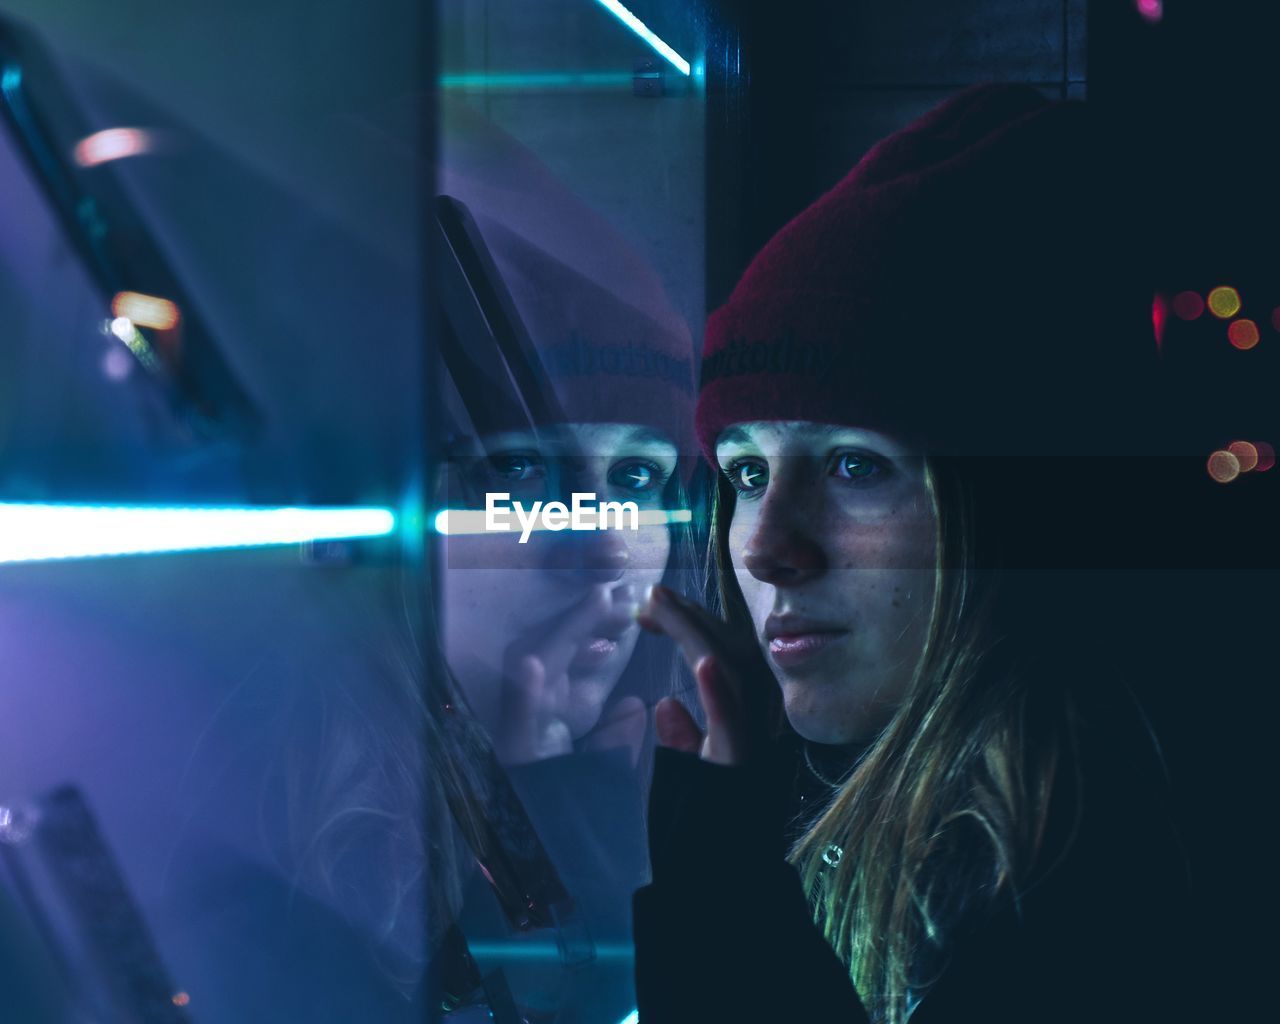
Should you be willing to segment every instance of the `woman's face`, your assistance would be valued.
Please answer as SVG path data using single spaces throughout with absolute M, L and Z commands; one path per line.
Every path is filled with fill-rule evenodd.
M 517 692 L 513 705 L 512 678 L 520 675 L 522 660 L 532 656 L 548 664 L 555 678 L 546 679 L 535 711 L 540 734 L 578 740 L 599 721 L 602 710 L 632 654 L 639 631 L 631 612 L 644 588 L 661 580 L 671 547 L 668 526 L 640 526 L 639 530 L 575 531 L 535 530 L 522 545 L 517 532 L 451 536 L 443 538 L 442 605 L 446 658 L 482 723 L 492 730 L 511 729 L 510 715 L 524 715 Z M 676 469 L 677 453 L 673 442 L 649 428 L 631 424 L 570 424 L 538 433 L 506 433 L 466 442 L 451 454 L 446 500 L 454 507 L 484 508 L 486 493 L 501 492 L 528 508 L 535 501 L 569 501 L 573 492 L 593 492 L 599 501 L 634 501 L 641 511 L 662 509 L 664 492 Z
M 788 718 L 798 733 L 811 741 L 830 744 L 869 742 L 901 703 L 918 664 L 926 637 L 935 583 L 936 517 L 922 461 L 891 436 L 864 429 L 804 422 L 763 421 L 730 426 L 719 437 L 715 456 L 738 495 L 729 531 L 729 548 L 736 577 L 749 609 L 757 639 L 780 685 Z

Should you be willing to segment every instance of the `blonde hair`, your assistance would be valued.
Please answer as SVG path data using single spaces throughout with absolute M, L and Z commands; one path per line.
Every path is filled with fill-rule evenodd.
M 1071 711 L 1064 687 L 1027 685 L 1030 666 L 1010 651 L 996 632 L 991 609 L 996 573 L 980 570 L 972 526 L 973 510 L 962 477 L 929 465 L 925 474 L 937 514 L 937 553 L 933 603 L 926 642 L 905 700 L 789 853 L 810 899 L 815 921 L 844 964 L 872 1020 L 900 1024 L 932 978 L 918 975 L 923 964 L 940 964 L 955 916 L 956 886 L 968 889 L 967 902 L 1016 893 L 1043 844 L 1050 795 L 1069 733 Z M 727 524 L 732 511 L 733 492 L 722 484 L 717 493 L 715 554 L 723 604 L 729 616 L 747 614 L 728 559 Z M 985 841 L 974 843 L 973 826 Z

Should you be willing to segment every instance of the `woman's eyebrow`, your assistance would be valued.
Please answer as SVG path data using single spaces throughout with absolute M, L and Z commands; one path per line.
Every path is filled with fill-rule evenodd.
M 646 426 L 637 425 L 628 429 L 625 438 L 625 443 L 651 443 L 674 449 L 676 447 L 672 439 L 657 429 Z
M 530 450 L 546 457 L 561 457 L 572 447 L 565 438 L 553 430 L 548 430 L 538 434 L 521 431 L 495 433 L 483 436 L 479 440 L 481 450 L 485 456 L 510 450 Z
M 873 443 L 874 439 L 864 429 L 841 424 L 815 423 L 810 427 L 808 432 L 815 438 L 824 439 L 833 437 L 838 435 L 846 437 L 852 436 L 860 439 L 860 443 Z
M 716 443 L 717 447 L 726 443 L 733 443 L 746 445 L 751 443 L 750 435 L 746 431 L 739 427 L 731 426 L 722 431 Z
M 812 436 L 814 439 L 825 440 L 836 438 L 842 443 L 888 455 L 892 454 L 896 447 L 891 441 L 865 429 L 835 424 L 814 424 Z

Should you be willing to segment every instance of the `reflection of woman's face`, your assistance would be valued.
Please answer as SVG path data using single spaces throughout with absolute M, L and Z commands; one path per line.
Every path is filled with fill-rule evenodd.
M 520 545 L 518 531 L 443 538 L 442 604 L 446 657 L 482 723 L 494 730 L 510 710 L 509 687 L 504 706 L 504 684 L 522 657 L 544 657 L 549 646 L 570 644 L 566 670 L 550 681 L 539 715 L 550 716 L 576 740 L 593 727 L 632 654 L 639 631 L 629 611 L 644 587 L 662 579 L 671 546 L 666 526 L 642 526 L 637 530 L 534 532 Z M 599 501 L 634 501 L 641 511 L 662 509 L 664 491 L 676 468 L 677 452 L 670 440 L 648 428 L 630 424 L 570 424 L 533 435 L 525 433 L 494 434 L 451 454 L 446 500 L 452 506 L 484 507 L 486 492 L 505 492 L 528 508 L 535 500 L 569 502 L 572 492 L 593 492 Z
M 803 422 L 768 421 L 739 424 L 721 433 L 716 450 L 718 463 L 738 493 L 729 533 L 729 548 L 736 577 L 748 606 L 760 644 L 780 684 L 788 719 L 801 736 L 821 744 L 869 741 L 901 702 L 919 661 L 927 631 L 934 586 L 936 517 L 922 462 L 891 437 L 868 430 Z

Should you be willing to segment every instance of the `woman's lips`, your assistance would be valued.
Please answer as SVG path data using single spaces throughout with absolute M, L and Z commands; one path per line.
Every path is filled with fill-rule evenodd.
M 788 633 L 777 635 L 769 640 L 769 652 L 772 659 L 779 667 L 789 668 L 798 666 L 828 649 L 832 645 L 847 636 L 849 632 L 841 630 Z
M 571 674 L 588 674 L 605 666 L 618 651 L 624 638 L 637 627 L 634 620 L 634 588 L 629 586 L 614 588 L 609 595 L 610 603 L 608 611 L 587 628 L 587 635 L 578 640 L 577 649 L 567 668 Z
M 618 640 L 605 637 L 595 637 L 582 643 L 579 647 L 569 666 L 570 672 L 586 672 L 599 668 L 609 661 L 617 651 L 619 646 Z

